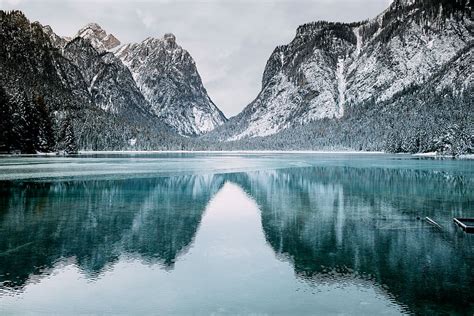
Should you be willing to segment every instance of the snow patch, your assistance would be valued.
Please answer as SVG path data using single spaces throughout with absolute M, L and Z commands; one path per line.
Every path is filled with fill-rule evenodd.
M 427 44 L 427 46 L 430 50 L 431 49 L 433 48 L 434 40 L 434 39 L 430 40 Z
M 356 27 L 358 28 L 355 28 L 353 32 L 354 32 L 355 35 L 357 40 L 356 44 L 356 48 L 355 53 L 356 57 L 360 56 L 361 51 L 362 47 L 362 36 L 360 34 L 360 27 Z
M 88 90 L 90 94 L 93 92 L 91 92 L 94 85 L 99 75 L 100 74 L 96 74 L 93 78 L 90 85 L 88 89 Z
M 194 125 L 197 130 L 201 133 L 208 132 L 214 129 L 218 124 L 215 124 L 215 123 L 212 119 L 209 114 L 205 113 L 196 107 L 193 107 Z
M 338 99 L 339 111 L 338 113 L 339 117 L 342 117 L 344 113 L 345 94 L 346 90 L 347 83 L 344 75 L 345 67 L 345 62 L 343 58 L 339 58 L 338 62 L 337 67 L 336 75 L 338 83 Z

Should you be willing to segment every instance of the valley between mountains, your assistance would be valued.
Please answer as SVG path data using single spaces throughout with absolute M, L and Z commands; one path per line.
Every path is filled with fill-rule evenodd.
M 276 47 L 266 64 L 260 94 L 235 117 L 226 118 L 206 91 L 193 58 L 172 33 L 134 43 L 125 43 L 95 23 L 88 24 L 70 37 L 60 37 L 45 22 L 32 22 L 20 11 L 0 12 L 0 153 L 75 152 L 79 150 L 352 150 L 420 153 L 431 152 L 453 155 L 474 153 L 474 81 L 473 34 L 474 28 L 471 0 L 394 0 L 386 10 L 370 20 L 351 23 L 315 22 L 301 25 L 290 43 Z

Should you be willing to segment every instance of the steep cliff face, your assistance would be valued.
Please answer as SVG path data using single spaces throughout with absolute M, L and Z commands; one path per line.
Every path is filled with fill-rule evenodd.
M 417 1 L 400 0 L 394 2 L 386 11 L 375 19 L 363 24 L 359 27 L 353 29 L 358 41 L 356 53 L 346 60 L 347 68 L 345 75 L 347 79 L 346 106 L 354 106 L 373 97 L 376 102 L 385 101 L 412 84 L 420 84 L 427 81 L 444 66 L 451 62 L 453 67 L 457 65 L 452 59 L 472 44 L 474 27 L 469 2 L 460 0 L 438 1 L 417 0 Z M 468 79 L 469 73 L 461 74 L 464 80 Z
M 42 27 L 43 32 L 48 36 L 53 47 L 60 49 L 64 48 L 70 39 L 67 39 L 56 34 L 51 27 L 52 26 L 46 25 Z
M 240 131 L 234 135 L 231 139 L 255 136 L 268 136 L 288 127 L 327 117 L 332 118 L 343 116 L 344 95 L 346 87 L 344 57 L 351 54 L 355 50 L 356 44 L 356 39 L 349 25 L 323 22 L 313 23 L 299 27 L 295 38 L 289 45 L 277 47 L 267 63 L 262 82 L 263 88 L 257 99 L 248 106 L 237 118 Z
M 130 70 L 140 90 L 150 105 L 153 112 L 182 135 L 197 135 L 209 132 L 226 121 L 225 117 L 208 96 L 197 70 L 195 63 L 189 53 L 176 43 L 175 35 L 167 34 L 161 39 L 149 38 L 140 43 L 126 45 L 117 50 L 116 54 Z
M 149 111 L 149 105 L 140 92 L 129 70 L 124 66 L 120 60 L 111 53 L 103 51 L 99 52 L 91 45 L 89 41 L 80 37 L 77 37 L 66 45 L 63 50 L 64 56 L 73 62 L 81 72 L 86 83 L 88 90 L 96 105 L 105 111 L 131 118 L 135 116 L 138 120 L 140 116 L 148 116 L 153 119 L 153 115 Z
M 306 24 L 299 27 L 294 40 L 290 44 L 277 47 L 267 63 L 262 82 L 262 90 L 256 99 L 244 109 L 242 113 L 228 123 L 225 128 L 220 129 L 219 139 L 235 140 L 249 137 L 273 135 L 287 128 L 299 126 L 326 118 L 337 119 L 344 117 L 346 111 L 372 101 L 376 104 L 388 101 L 397 94 L 410 87 L 427 82 L 444 67 L 456 67 L 456 56 L 460 54 L 470 54 L 472 50 L 473 34 L 473 25 L 470 2 L 463 0 L 397 0 L 392 3 L 389 8 L 377 17 L 366 22 L 347 24 L 320 22 Z M 457 80 L 463 81 L 462 86 L 472 85 L 472 64 L 458 74 Z M 450 86 L 450 77 L 440 82 L 441 86 Z

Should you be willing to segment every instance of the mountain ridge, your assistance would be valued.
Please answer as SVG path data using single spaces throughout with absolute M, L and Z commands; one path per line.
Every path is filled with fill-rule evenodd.
M 104 65 L 113 65 L 119 69 L 125 67 L 131 72 L 131 78 L 123 68 L 119 71 L 124 74 L 116 77 L 115 81 L 125 82 L 125 89 L 131 97 L 108 98 L 110 104 L 128 100 L 131 107 L 138 107 L 169 126 L 183 136 L 197 136 L 210 131 L 216 127 L 223 124 L 227 119 L 217 106 L 212 101 L 203 85 L 194 60 L 189 53 L 176 43 L 175 35 L 167 32 L 162 39 L 148 38 L 139 43 L 122 44 L 113 34 L 109 34 L 98 24 L 93 22 L 87 24 L 79 30 L 74 38 L 68 40 L 55 34 L 49 26 L 43 27 L 44 32 L 49 36 L 52 43 L 72 60 L 78 62 L 67 50 L 71 43 L 78 43 L 78 38 L 82 38 L 84 42 L 80 42 L 81 50 L 76 49 L 76 55 L 80 55 L 82 51 L 87 51 L 90 58 L 100 56 Z M 100 107 L 107 109 L 125 108 L 125 104 L 120 105 L 107 104 L 106 100 L 102 100 Z M 84 72 L 92 72 L 88 69 L 94 63 L 88 62 L 82 58 L 80 69 Z M 93 54 L 90 48 L 86 48 L 86 42 L 98 52 Z M 103 89 L 102 93 L 107 100 L 108 91 Z M 89 83 L 92 89 L 92 78 L 88 78 Z M 120 95 L 117 88 L 114 95 Z M 98 75 L 97 70 L 93 73 Z M 108 77 L 109 81 L 114 78 Z
M 251 138 L 269 137 L 285 130 L 327 119 L 338 121 L 344 118 L 348 109 L 366 104 L 375 98 L 375 104 L 390 100 L 396 94 L 410 87 L 416 82 L 425 82 L 433 74 L 450 62 L 455 55 L 465 49 L 470 53 L 470 44 L 473 40 L 473 26 L 470 1 L 427 0 L 402 1 L 396 0 L 386 10 L 374 18 L 366 21 L 350 23 L 341 23 L 322 21 L 307 23 L 298 27 L 294 38 L 289 44 L 278 46 L 274 51 L 268 61 L 262 78 L 262 89 L 258 96 L 238 115 L 230 120 L 227 124 L 205 136 L 209 139 L 221 141 L 236 141 L 250 139 L 244 143 L 251 142 Z M 467 64 L 464 72 L 458 74 L 459 78 L 463 78 L 466 89 L 471 89 L 469 69 L 473 67 Z

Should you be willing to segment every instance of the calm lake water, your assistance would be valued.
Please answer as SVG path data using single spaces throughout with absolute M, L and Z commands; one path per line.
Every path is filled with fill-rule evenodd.
M 474 311 L 474 237 L 461 232 L 452 222 L 452 217 L 474 217 L 474 162 L 424 159 L 401 155 L 339 154 L 155 154 L 79 156 L 74 158 L 34 157 L 0 158 L 0 314 L 265 314 L 317 315 L 348 314 L 360 315 L 425 314 L 430 315 L 444 313 L 473 315 Z M 439 223 L 441 228 L 434 227 L 423 220 L 427 216 Z

